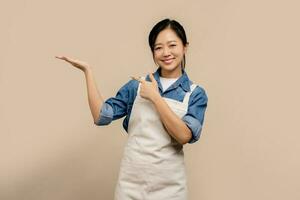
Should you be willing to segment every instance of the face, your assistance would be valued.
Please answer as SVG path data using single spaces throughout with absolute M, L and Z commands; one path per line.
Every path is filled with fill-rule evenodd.
M 176 78 L 176 74 L 178 77 L 181 73 L 181 62 L 185 53 L 187 49 L 187 45 L 183 47 L 183 44 L 181 40 L 172 29 L 168 28 L 160 32 L 157 37 L 155 42 L 154 51 L 154 59 L 156 63 L 160 66 L 161 66 L 162 72 L 167 75 L 168 74 L 173 74 Z

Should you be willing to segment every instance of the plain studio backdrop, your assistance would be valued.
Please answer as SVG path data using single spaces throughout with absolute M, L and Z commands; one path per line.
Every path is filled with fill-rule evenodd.
M 187 54 L 186 70 L 191 79 L 206 89 L 209 101 L 201 137 L 197 143 L 184 145 L 185 156 L 190 200 L 283 200 L 300 200 L 299 119 L 299 52 L 300 41 L 299 20 L 299 1 L 254 0 L 250 1 L 227 0 L 199 1 L 137 1 L 83 1 L 59 0 L 48 1 L 28 0 L 10 1 L 1 1 L 0 23 L 1 21 L 0 55 L 0 200 L 53 200 L 112 199 L 124 146 L 128 137 L 122 126 L 123 118 L 113 122 L 108 126 L 95 126 L 89 108 L 84 73 L 66 62 L 55 58 L 56 55 L 62 55 L 88 62 L 92 67 L 98 89 L 106 99 L 115 95 L 118 89 L 129 80 L 129 76 L 143 76 L 156 70 L 148 43 L 148 34 L 155 23 L 167 17 L 178 20 L 185 28 L 190 45 Z

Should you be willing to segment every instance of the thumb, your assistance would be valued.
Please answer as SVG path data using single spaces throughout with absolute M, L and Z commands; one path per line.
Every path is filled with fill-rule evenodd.
M 151 82 L 157 83 L 156 82 L 156 81 L 152 73 L 149 74 L 149 75 Z

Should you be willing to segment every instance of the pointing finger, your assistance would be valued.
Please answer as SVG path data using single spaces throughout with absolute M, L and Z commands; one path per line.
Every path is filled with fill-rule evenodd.
M 140 82 L 144 81 L 140 78 L 142 77 L 137 78 L 133 76 L 130 76 L 131 78 Z

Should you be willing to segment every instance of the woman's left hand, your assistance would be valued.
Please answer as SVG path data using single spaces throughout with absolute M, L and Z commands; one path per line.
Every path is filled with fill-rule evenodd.
M 159 89 L 158 90 L 158 85 L 152 73 L 149 74 L 150 80 L 151 81 L 147 81 L 142 79 L 136 79 L 141 83 L 140 92 L 140 96 L 147 99 L 151 101 L 155 101 L 153 100 L 158 96 L 160 96 Z

